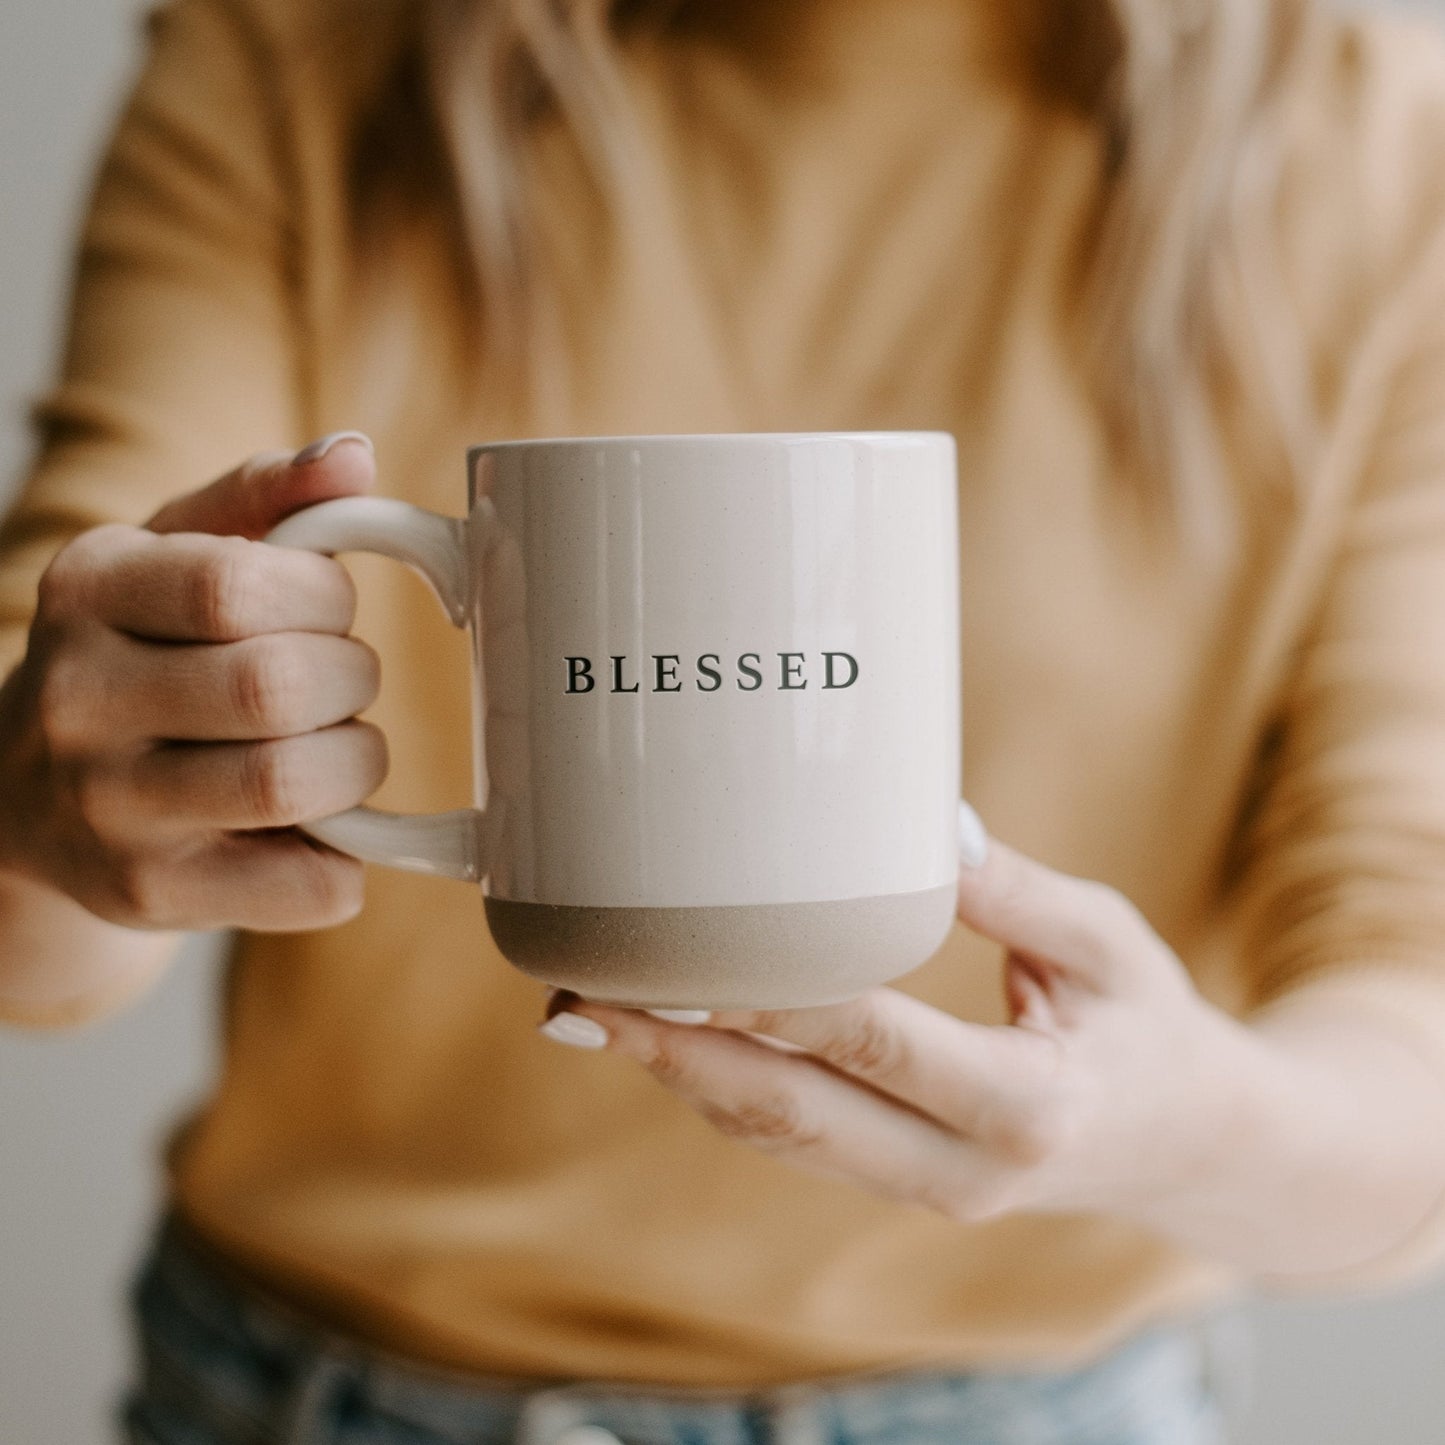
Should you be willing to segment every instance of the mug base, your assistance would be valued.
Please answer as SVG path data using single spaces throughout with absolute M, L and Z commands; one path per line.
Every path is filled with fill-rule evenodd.
M 913 970 L 940 948 L 953 922 L 957 889 L 952 884 L 914 892 L 807 903 L 668 907 L 596 907 L 532 903 L 485 896 L 486 921 L 499 949 L 522 973 L 596 1001 L 628 1007 L 714 1010 L 805 1007 L 841 1001 Z

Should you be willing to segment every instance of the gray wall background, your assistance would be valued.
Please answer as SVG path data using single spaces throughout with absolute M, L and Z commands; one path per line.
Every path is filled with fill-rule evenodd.
M 128 1366 L 122 1294 L 157 1204 L 156 1148 L 170 1122 L 204 1087 L 214 1063 L 213 1033 L 218 949 L 200 939 L 169 978 L 132 1011 L 84 1032 L 48 1037 L 0 1031 L 0 1443 L 13 1445 L 99 1445 L 116 1440 L 107 1415 Z M 23 405 L 51 373 L 74 226 L 96 150 L 137 53 L 139 0 L 0 0 L 0 452 L 0 502 L 25 456 Z M 1322 1304 L 1256 1303 L 1245 1312 L 1256 1341 L 1254 1398 L 1239 1436 L 1244 1445 L 1438 1445 L 1445 1436 L 1445 1283 L 1389 1300 Z

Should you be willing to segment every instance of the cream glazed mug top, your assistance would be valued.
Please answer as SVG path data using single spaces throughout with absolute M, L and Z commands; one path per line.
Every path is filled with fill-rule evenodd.
M 493 443 L 470 449 L 467 516 L 446 518 L 396 500 L 346 497 L 290 516 L 266 540 L 330 553 L 369 550 L 412 564 L 430 581 L 451 621 L 473 635 L 475 807 L 435 816 L 405 816 L 362 807 L 306 826 L 318 839 L 364 860 L 483 883 L 488 923 L 503 954 L 528 974 L 597 999 L 646 1007 L 789 1007 L 843 998 L 915 968 L 939 947 L 953 919 L 961 755 L 955 447 L 945 433 L 852 432 L 584 438 Z

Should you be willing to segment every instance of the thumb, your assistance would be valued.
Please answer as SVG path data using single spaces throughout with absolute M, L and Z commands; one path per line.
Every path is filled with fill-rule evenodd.
M 348 431 L 331 434 L 296 453 L 269 452 L 258 454 L 215 482 L 164 505 L 146 525 L 157 533 L 196 532 L 260 539 L 288 515 L 320 501 L 366 493 L 374 485 L 376 468 L 372 442 L 361 432 Z
M 1100 993 L 1125 992 L 1137 978 L 1139 970 L 1160 946 L 1157 936 L 1133 904 L 1111 886 L 1059 872 L 986 836 L 975 812 L 965 803 L 960 805 L 960 866 L 957 895 L 957 916 L 968 928 L 1004 946 L 1007 951 Z

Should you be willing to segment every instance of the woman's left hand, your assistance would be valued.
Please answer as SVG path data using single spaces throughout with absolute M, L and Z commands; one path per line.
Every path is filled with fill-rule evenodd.
M 634 1059 L 723 1133 L 799 1166 L 967 1221 L 982 1221 L 1014 1210 L 1102 1210 L 1152 1223 L 1160 1204 L 1210 1176 L 1215 1156 L 1235 1139 L 1249 1109 L 1243 1062 L 1256 1044 L 1248 1030 L 1200 997 L 1180 961 L 1125 898 L 1109 887 L 1063 875 L 994 842 L 979 866 L 961 869 L 957 912 L 962 923 L 1003 945 L 1009 1024 L 995 1026 L 963 1021 L 893 989 L 879 988 L 843 1004 L 778 1011 L 717 1013 L 688 1024 L 556 993 L 545 1030 L 560 1041 L 609 1048 Z

